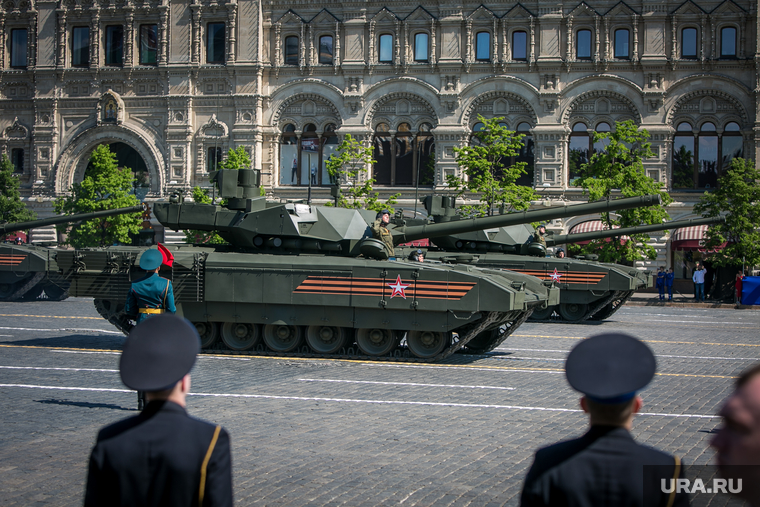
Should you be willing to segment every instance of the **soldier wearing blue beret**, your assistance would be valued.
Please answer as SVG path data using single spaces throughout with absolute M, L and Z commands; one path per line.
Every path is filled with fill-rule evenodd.
M 148 404 L 140 414 L 103 428 L 99 433 L 90 458 L 84 507 L 107 506 L 233 506 L 229 434 L 221 427 L 189 416 L 185 408 L 185 400 L 190 388 L 190 373 L 200 349 L 200 339 L 194 326 L 184 319 L 171 315 L 162 315 L 147 320 L 134 328 L 126 340 L 120 362 L 121 379 L 127 387 L 146 392 Z
M 163 255 L 157 249 L 150 249 L 142 253 L 140 260 L 140 268 L 148 272 L 146 276 L 133 282 L 128 296 L 125 311 L 128 316 L 136 320 L 137 324 L 154 315 L 166 312 L 176 313 L 173 290 L 171 281 L 159 276 L 158 273 L 163 262 Z
M 678 458 L 636 442 L 630 433 L 633 417 L 642 407 L 642 399 L 636 394 L 653 379 L 656 368 L 655 356 L 647 345 L 632 336 L 615 333 L 593 336 L 583 341 L 573 348 L 566 361 L 566 376 L 571 387 L 582 393 L 581 406 L 590 418 L 590 430 L 580 438 L 561 442 L 538 450 L 525 480 L 520 503 L 524 507 L 534 506 L 623 507 L 667 506 L 671 507 L 688 505 L 687 495 L 674 489 L 670 492 L 661 488 L 661 482 L 683 477 L 683 469 Z

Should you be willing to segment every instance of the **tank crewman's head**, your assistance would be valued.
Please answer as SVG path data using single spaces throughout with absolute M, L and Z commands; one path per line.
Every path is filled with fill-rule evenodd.
M 546 234 L 546 229 L 545 224 L 540 224 L 537 229 L 539 233 L 539 234 L 544 235 Z
M 381 220 L 382 224 L 388 224 L 390 220 L 390 211 L 386 209 L 384 209 L 377 214 L 376 219 L 377 219 Z
M 556 257 L 559 258 L 563 258 L 565 257 L 565 253 L 564 249 L 560 248 L 556 250 Z

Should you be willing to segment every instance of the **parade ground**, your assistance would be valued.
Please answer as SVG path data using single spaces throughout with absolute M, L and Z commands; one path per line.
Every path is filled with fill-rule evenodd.
M 523 479 L 538 447 L 581 434 L 588 423 L 578 404 L 579 396 L 568 387 L 562 368 L 567 352 L 582 339 L 601 332 L 622 331 L 643 339 L 657 354 L 658 374 L 643 394 L 644 410 L 634 421 L 633 434 L 639 441 L 680 456 L 685 464 L 710 464 L 714 457 L 708 443 L 720 420 L 714 415 L 731 390 L 734 376 L 760 360 L 760 311 L 687 307 L 626 306 L 602 324 L 524 324 L 493 353 L 481 356 L 459 354 L 440 364 L 400 364 L 376 362 L 240 356 L 201 356 L 194 368 L 188 410 L 192 415 L 223 425 L 231 435 L 235 505 L 278 506 L 376 506 L 518 505 Z M 0 506 L 81 505 L 85 486 L 88 458 L 99 427 L 136 414 L 136 395 L 121 384 L 117 365 L 124 336 L 97 315 L 91 299 L 71 298 L 62 302 L 0 303 Z

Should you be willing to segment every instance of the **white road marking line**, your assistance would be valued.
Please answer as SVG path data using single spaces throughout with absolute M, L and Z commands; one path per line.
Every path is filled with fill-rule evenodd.
M 548 352 L 554 352 L 569 353 L 569 350 L 547 349 L 537 349 L 515 348 L 504 348 L 500 347 L 495 350 L 520 351 L 525 351 Z
M 665 355 L 656 354 L 656 357 L 675 358 L 721 360 L 739 360 L 760 361 L 760 358 L 750 358 L 738 357 L 740 358 L 726 357 L 697 356 Z M 569 350 L 541 349 L 531 349 L 509 348 L 498 348 L 495 350 L 504 351 L 526 351 L 549 352 L 569 353 Z M 564 360 L 565 359 L 538 358 L 529 358 L 517 356 L 512 359 L 536 359 L 556 361 Z M 501 357 L 488 354 L 484 355 L 493 359 L 502 359 Z
M 189 393 L 190 396 L 207 397 L 247 398 L 256 399 L 271 399 L 301 401 L 319 401 L 353 403 L 400 405 L 435 406 L 461 408 L 487 408 L 555 412 L 578 413 L 583 410 L 574 409 L 508 405 L 449 403 L 393 400 L 371 400 L 289 396 L 219 393 Z M 134 390 L 118 389 L 50 386 L 15 384 L 0 384 L 0 387 L 11 387 L 79 391 L 134 393 Z M 637 415 L 657 416 L 681 418 L 704 418 L 709 419 L 720 418 L 716 415 L 684 414 L 650 413 L 640 413 Z
M 11 327 L 0 327 L 0 329 L 5 330 L 35 331 L 36 332 L 58 332 L 65 331 L 69 332 L 71 331 L 80 332 L 78 331 L 87 332 L 95 332 L 107 334 L 112 334 L 123 335 L 122 331 L 117 331 L 93 328 L 33 328 Z
M 323 382 L 346 383 L 369 384 L 392 385 L 410 386 L 433 387 L 459 388 L 480 389 L 514 390 L 517 389 L 510 387 L 481 386 L 469 385 L 455 385 L 433 384 L 412 383 L 394 382 L 372 381 L 339 380 L 329 379 L 302 379 L 297 380 L 308 382 Z
M 560 374 L 564 375 L 565 371 L 541 370 L 515 369 L 505 370 L 507 369 L 497 369 L 500 367 L 489 368 L 467 367 L 459 367 L 455 365 L 447 366 L 433 366 L 411 365 L 396 364 L 364 363 L 366 366 L 377 367 L 402 368 L 425 369 L 460 369 L 470 371 L 482 371 L 517 372 L 542 373 Z
M 82 354 L 95 354 L 116 355 L 120 355 L 122 352 L 100 351 L 83 351 L 63 350 L 51 350 L 51 352 L 59 353 Z
M 656 322 L 680 323 L 699 324 L 721 324 L 721 321 L 702 321 L 680 320 L 658 320 Z M 618 322 L 636 324 L 640 324 L 640 321 L 632 321 L 618 320 Z M 725 324 L 730 324 L 728 323 L 722 323 Z
M 72 371 L 81 371 L 104 372 L 117 372 L 120 370 L 112 369 L 101 369 L 79 368 L 52 367 L 40 367 L 18 366 L 0 366 L 0 369 L 9 369 L 32 370 L 49 370 Z

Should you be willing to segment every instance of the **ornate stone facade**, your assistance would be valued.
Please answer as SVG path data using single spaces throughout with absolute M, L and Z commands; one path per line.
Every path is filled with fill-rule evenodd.
M 269 191 L 288 198 L 303 194 L 303 185 L 327 186 L 324 164 L 340 135 L 351 134 L 375 145 L 379 165 L 373 169 L 383 191 L 400 191 L 409 200 L 415 183 L 442 190 L 446 175 L 458 173 L 452 149 L 468 142 L 479 115 L 504 117 L 506 125 L 530 135 L 531 182 L 548 199 L 571 199 L 579 192 L 571 186 L 574 166 L 594 149 L 589 135 L 628 118 L 650 131 L 656 156 L 646 162 L 648 174 L 667 184 L 681 207 L 674 207 L 673 218 L 689 218 L 693 202 L 733 155 L 755 159 L 760 145 L 757 96 L 759 70 L 757 2 L 723 0 L 624 3 L 608 0 L 559 4 L 542 0 L 530 2 L 352 2 L 217 0 L 8 0 L 0 5 L 0 65 L 0 148 L 17 160 L 24 193 L 34 202 L 46 203 L 82 177 L 90 151 L 99 143 L 123 143 L 140 155 L 149 176 L 150 199 L 164 196 L 173 189 L 205 184 L 221 150 L 245 146 Z M 327 199 L 324 187 L 314 195 Z M 566 230 L 572 222 L 554 224 Z

